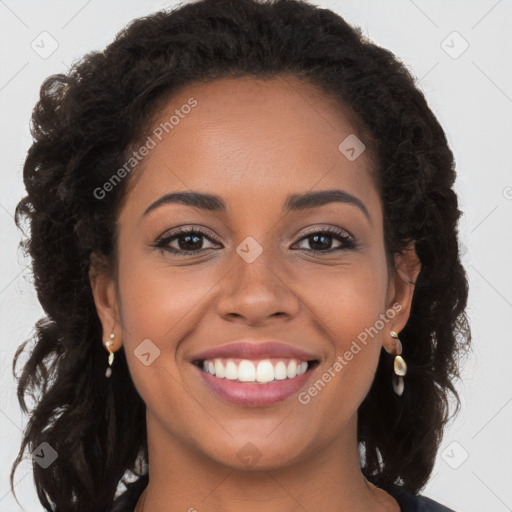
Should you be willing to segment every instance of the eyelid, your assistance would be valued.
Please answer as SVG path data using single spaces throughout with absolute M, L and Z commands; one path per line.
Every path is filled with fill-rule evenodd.
M 207 228 L 203 226 L 199 225 L 186 225 L 184 226 L 179 226 L 165 232 L 156 239 L 155 245 L 162 241 L 165 241 L 172 237 L 189 233 L 198 233 L 202 235 L 206 238 L 210 239 L 216 243 L 221 244 L 216 235 Z
M 354 241 L 356 240 L 354 236 L 351 233 L 344 229 L 332 226 L 324 225 L 325 226 L 316 226 L 305 232 L 300 235 L 301 239 L 307 236 L 321 232 L 326 232 L 332 234 L 336 234 L 340 236 L 345 236 L 345 237 Z

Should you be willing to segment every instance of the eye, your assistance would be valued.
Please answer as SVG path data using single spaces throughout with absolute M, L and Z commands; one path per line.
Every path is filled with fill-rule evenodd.
M 343 231 L 335 228 L 322 228 L 322 229 L 306 233 L 306 235 L 301 238 L 299 242 L 304 241 L 310 244 L 310 249 L 306 248 L 307 251 L 330 253 L 337 251 L 351 249 L 356 249 L 356 243 L 354 238 Z M 337 247 L 332 248 L 332 239 L 338 240 L 342 244 Z
M 182 255 L 193 255 L 216 247 L 214 236 L 198 228 L 183 228 L 181 229 L 161 236 L 153 245 L 155 248 L 175 254 Z M 345 232 L 335 228 L 323 228 L 306 233 L 298 242 L 308 242 L 311 248 L 298 247 L 309 252 L 326 253 L 331 253 L 337 251 L 351 249 L 355 249 L 357 245 L 353 237 Z M 341 243 L 336 247 L 332 247 L 332 240 L 334 239 Z M 206 240 L 213 245 L 210 247 L 204 247 L 204 240 Z
M 153 246 L 159 249 L 176 254 L 187 255 L 196 254 L 212 247 L 204 247 L 203 244 L 205 239 L 211 242 L 212 236 L 197 228 L 185 228 L 163 236 L 159 238 Z

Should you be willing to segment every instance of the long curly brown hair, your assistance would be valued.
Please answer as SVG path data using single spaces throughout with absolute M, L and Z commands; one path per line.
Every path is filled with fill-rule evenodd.
M 409 320 L 400 335 L 408 363 L 406 392 L 399 399 L 391 389 L 390 358 L 383 350 L 371 390 L 359 409 L 359 441 L 362 448 L 362 470 L 367 479 L 381 487 L 398 484 L 415 494 L 427 484 L 449 414 L 450 394 L 460 410 L 460 400 L 453 383 L 459 376 L 460 358 L 470 345 L 471 335 L 465 311 L 468 293 L 467 277 L 459 258 L 457 226 L 460 213 L 454 187 L 456 175 L 453 156 L 442 128 L 408 70 L 390 51 L 376 46 L 334 12 L 297 0 L 200 0 L 169 11 L 161 11 L 131 22 L 104 51 L 88 53 L 66 73 L 53 75 L 44 81 L 32 118 L 33 141 L 26 158 L 23 175 L 27 194 L 16 207 L 16 226 L 27 220 L 30 232 L 19 245 L 31 256 L 36 290 L 45 314 L 35 325 L 35 334 L 17 350 L 13 365 L 21 408 L 30 414 L 19 454 L 11 470 L 11 482 L 24 453 L 47 441 L 60 456 L 47 470 L 34 463 L 34 478 L 39 499 L 46 510 L 62 512 L 101 512 L 110 510 L 119 484 L 126 478 L 147 478 L 147 446 L 144 404 L 131 381 L 123 348 L 117 353 L 116 370 L 106 385 L 102 330 L 93 299 L 88 273 L 92 252 L 102 253 L 114 267 L 116 263 L 116 221 L 129 179 L 121 180 L 104 201 L 93 194 L 122 166 L 150 120 L 165 99 L 188 84 L 228 77 L 270 78 L 290 74 L 313 85 L 353 113 L 371 146 L 378 190 L 383 206 L 386 255 L 390 261 L 412 239 L 421 264 Z M 33 346 L 19 376 L 16 363 L 30 342 Z M 30 396 L 36 400 L 30 410 L 25 400 Z

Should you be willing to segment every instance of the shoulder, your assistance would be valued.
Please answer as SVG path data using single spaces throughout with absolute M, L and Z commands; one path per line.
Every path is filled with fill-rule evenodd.
M 133 512 L 138 500 L 148 483 L 148 475 L 143 475 L 133 482 L 129 483 L 124 483 L 126 490 L 119 496 L 115 500 L 110 512 Z
M 428 497 L 414 494 L 398 486 L 394 486 L 385 490 L 394 497 L 400 506 L 402 512 L 457 512 L 447 507 Z
M 405 489 L 395 485 L 391 487 L 386 487 L 383 489 L 396 499 L 401 509 L 401 512 L 457 512 L 425 496 L 413 494 Z M 133 512 L 138 500 L 148 483 L 148 475 L 143 475 L 137 481 L 130 483 L 125 483 L 126 489 L 115 501 L 110 512 Z

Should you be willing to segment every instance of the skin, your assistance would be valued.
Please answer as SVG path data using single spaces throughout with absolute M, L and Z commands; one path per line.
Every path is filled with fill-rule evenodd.
M 389 330 L 401 331 L 408 320 L 419 264 L 412 243 L 406 252 L 394 256 L 399 272 L 387 268 L 384 247 L 382 204 L 370 174 L 368 150 L 351 162 L 337 149 L 341 141 L 356 131 L 341 110 L 317 91 L 288 77 L 268 81 L 240 78 L 190 86 L 173 96 L 155 119 L 155 125 L 166 120 L 192 96 L 199 104 L 146 156 L 133 177 L 119 219 L 118 273 L 116 277 L 92 264 L 90 274 L 95 303 L 103 328 L 103 342 L 115 332 L 114 351 L 124 345 L 132 378 L 146 406 L 150 472 L 144 511 L 252 512 L 281 511 L 400 511 L 398 504 L 389 494 L 368 483 L 360 471 L 357 443 L 357 409 L 370 389 L 382 347 L 391 354 L 397 348 Z M 293 397 L 269 407 L 240 407 L 224 401 L 206 387 L 189 361 L 193 354 L 246 337 L 258 340 L 277 339 L 316 354 L 321 363 L 315 371 L 318 379 L 361 333 L 398 302 L 402 308 L 306 406 Z M 353 204 L 337 202 L 284 215 L 281 210 L 288 194 L 340 188 L 359 198 L 369 211 L 370 220 Z M 227 212 L 211 212 L 180 204 L 166 204 L 141 217 L 147 207 L 166 193 L 191 190 L 220 195 L 228 206 Z M 188 247 L 198 248 L 198 255 L 176 255 L 151 247 L 160 235 L 179 226 L 204 228 L 217 239 L 201 237 Z M 348 233 L 358 241 L 358 248 L 324 253 L 345 243 L 328 234 L 323 246 L 304 236 L 309 229 L 331 226 Z M 133 354 L 138 345 L 147 337 L 160 349 L 160 356 L 147 367 Z M 251 264 L 240 257 L 235 249 L 250 235 L 264 250 Z M 250 441 L 261 458 L 250 469 L 236 454 Z M 178 238 L 170 245 L 180 251 Z

